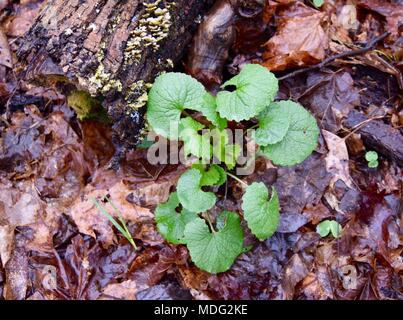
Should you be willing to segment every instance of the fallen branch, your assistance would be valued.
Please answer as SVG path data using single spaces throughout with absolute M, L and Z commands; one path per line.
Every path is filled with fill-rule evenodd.
M 325 66 L 338 59 L 339 59 L 361 55 L 373 49 L 376 45 L 376 44 L 384 39 L 391 33 L 386 32 L 381 35 L 375 38 L 368 42 L 366 46 L 360 49 L 353 50 L 344 52 L 327 58 L 321 62 L 315 65 L 306 68 L 300 69 L 278 78 L 280 80 L 284 80 L 288 78 L 293 77 L 299 74 L 307 72 L 313 70 L 319 69 Z
M 375 150 L 395 161 L 398 165 L 403 166 L 403 137 L 398 130 L 378 120 L 369 119 L 357 110 L 352 110 L 344 122 L 344 126 L 349 129 L 356 131 L 362 135 L 362 137 L 366 143 Z

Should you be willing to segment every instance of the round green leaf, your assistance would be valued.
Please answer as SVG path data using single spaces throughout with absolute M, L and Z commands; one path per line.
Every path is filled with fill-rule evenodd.
M 191 167 L 197 169 L 202 174 L 202 178 L 200 184 L 202 186 L 219 186 L 226 182 L 226 175 L 225 170 L 216 164 L 211 164 L 207 171 L 204 165 L 200 163 L 196 163 Z
M 249 64 L 244 67 L 239 74 L 225 83 L 222 87 L 235 86 L 236 90 L 232 92 L 226 91 L 219 92 L 217 95 L 217 111 L 219 112 L 220 116 L 229 120 L 234 120 L 238 122 L 243 120 L 247 120 L 258 115 L 262 111 L 273 101 L 278 89 L 278 81 L 272 73 L 265 67 L 255 64 Z
M 184 109 L 189 109 L 196 110 L 203 105 L 206 92 L 202 84 L 188 75 L 180 73 L 166 73 L 157 77 L 149 93 L 147 107 L 147 120 L 156 133 L 164 137 L 172 139 L 177 139 L 170 130 L 170 126 L 177 128 L 179 124 L 181 113 Z
M 376 168 L 380 165 L 379 164 L 378 160 L 376 160 L 368 162 L 368 167 L 371 168 Z
M 191 258 L 195 265 L 201 269 L 211 273 L 218 273 L 227 271 L 231 267 L 238 255 L 242 253 L 243 249 L 243 231 L 241 225 L 239 216 L 233 212 L 223 212 L 226 218 L 221 218 L 221 224 L 224 219 L 224 226 L 218 231 L 211 232 L 204 219 L 198 218 L 187 224 L 184 231 L 186 243 L 190 253 Z
M 264 183 L 261 182 L 257 183 L 255 182 L 248 186 L 245 193 L 242 198 L 242 209 L 244 212 L 244 218 L 247 222 L 250 229 L 255 236 L 261 241 L 271 237 L 278 227 L 280 218 L 279 211 L 280 210 L 279 203 L 279 199 L 276 190 L 272 187 L 272 194 L 270 200 L 268 198 L 268 190 Z
M 177 192 L 179 200 L 183 207 L 188 210 L 194 212 L 198 213 L 206 211 L 212 208 L 215 204 L 216 200 L 216 196 L 211 192 L 205 192 L 201 190 L 201 183 L 202 175 L 198 169 L 190 169 L 181 175 L 178 182 L 177 188 Z
M 196 107 L 194 109 L 202 113 L 213 125 L 222 130 L 223 129 L 227 127 L 227 123 L 226 119 L 222 119 L 217 112 L 216 108 L 217 110 L 216 98 L 209 93 L 207 91 L 204 97 L 204 102 L 202 106 L 200 108 Z
M 377 152 L 373 151 L 367 151 L 365 155 L 365 159 L 369 162 L 378 160 L 378 156 Z
M 310 155 L 317 146 L 319 131 L 315 118 L 299 104 L 291 101 L 281 101 L 277 103 L 283 110 L 289 114 L 290 118 L 290 125 L 286 134 L 280 142 L 263 147 L 260 151 L 277 165 L 288 166 L 294 165 L 302 162 Z
M 157 228 L 160 234 L 169 242 L 175 244 L 181 244 L 185 243 L 184 238 L 184 231 L 186 224 L 198 217 L 198 215 L 183 208 L 180 214 L 175 210 L 179 205 L 179 200 L 175 191 L 170 196 L 167 202 L 163 204 L 158 205 L 155 212 L 155 217 L 157 224 Z
M 290 124 L 290 115 L 288 114 L 288 110 L 283 109 L 280 104 L 276 103 L 272 103 L 269 107 L 264 110 L 258 117 L 259 123 L 259 127 L 256 131 L 255 136 L 255 140 L 257 144 L 261 146 L 265 146 L 276 143 L 282 140 L 285 136 L 289 128 Z

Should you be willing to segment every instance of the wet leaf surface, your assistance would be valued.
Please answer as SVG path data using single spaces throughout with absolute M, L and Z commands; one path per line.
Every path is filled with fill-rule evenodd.
M 263 56 L 264 61 L 264 65 L 273 71 L 277 71 L 295 67 L 301 67 L 319 62 L 325 58 L 325 51 L 328 47 L 329 40 L 326 32 L 323 27 L 325 17 L 324 13 L 313 9 L 299 2 L 295 2 L 284 9 L 280 9 L 276 16 L 277 22 L 277 30 L 275 35 L 265 44 L 266 50 Z

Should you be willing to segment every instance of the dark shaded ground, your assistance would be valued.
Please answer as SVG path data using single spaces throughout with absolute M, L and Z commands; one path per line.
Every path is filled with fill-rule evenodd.
M 293 98 L 314 112 L 322 131 L 318 148 L 306 161 L 295 167 L 277 168 L 259 157 L 255 173 L 245 178 L 247 182 L 262 181 L 268 186 L 274 184 L 280 196 L 281 220 L 278 232 L 265 242 L 259 242 L 247 230 L 246 245 L 252 245 L 252 250 L 240 256 L 230 271 L 217 275 L 210 275 L 194 267 L 185 247 L 168 245 L 155 230 L 153 214 L 156 205 L 165 201 L 185 168 L 181 166 L 153 166 L 146 161 L 146 150 L 140 149 L 128 153 L 118 172 L 108 170 L 106 165 L 114 153 L 109 126 L 95 121 L 78 121 L 73 111 L 66 104 L 66 99 L 55 90 L 26 83 L 18 77 L 18 64 L 11 65 L 4 60 L 14 53 L 20 38 L 26 31 L 40 5 L 35 0 L 3 4 L 1 35 L 7 36 L 10 47 L 7 57 L 6 45 L 0 42 L 0 108 L 2 115 L 0 122 L 0 299 L 369 299 L 403 299 L 402 218 L 402 169 L 394 153 L 371 141 L 375 133 L 388 137 L 382 130 L 391 130 L 400 144 L 402 140 L 403 116 L 401 96 L 402 43 L 398 22 L 403 20 L 403 4 L 398 1 L 364 0 L 353 6 L 342 0 L 329 0 L 319 11 L 301 1 L 280 0 L 270 1 L 260 19 L 242 19 L 237 24 L 237 37 L 223 71 L 224 77 L 236 71 L 245 62 L 261 62 L 279 75 L 287 74 L 297 66 L 308 66 L 330 56 L 364 43 L 387 30 L 392 33 L 376 50 L 350 59 L 338 60 L 322 69 L 308 72 L 282 81 L 279 98 Z M 93 196 L 101 197 L 107 194 L 121 210 L 140 249 L 136 252 L 96 209 L 88 199 Z M 218 189 L 219 201 L 217 206 L 239 211 L 242 189 L 235 180 Z M 322 238 L 315 231 L 317 223 L 325 219 L 335 219 L 344 227 L 340 239 Z M 354 112 L 379 124 L 377 132 L 371 132 L 369 126 L 352 132 L 351 116 Z M 379 152 L 380 164 L 377 169 L 369 169 L 363 155 L 374 148 Z M 298 42 L 304 29 L 305 41 Z M 260 46 L 270 39 L 265 47 Z

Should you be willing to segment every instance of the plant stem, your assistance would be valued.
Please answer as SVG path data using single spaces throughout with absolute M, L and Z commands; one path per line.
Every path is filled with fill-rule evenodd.
M 247 187 L 248 185 L 248 184 L 240 179 L 236 176 L 228 172 L 226 172 L 226 174 L 242 184 Z
M 206 211 L 206 218 L 212 232 L 215 233 L 217 232 L 214 228 L 209 215 Z

